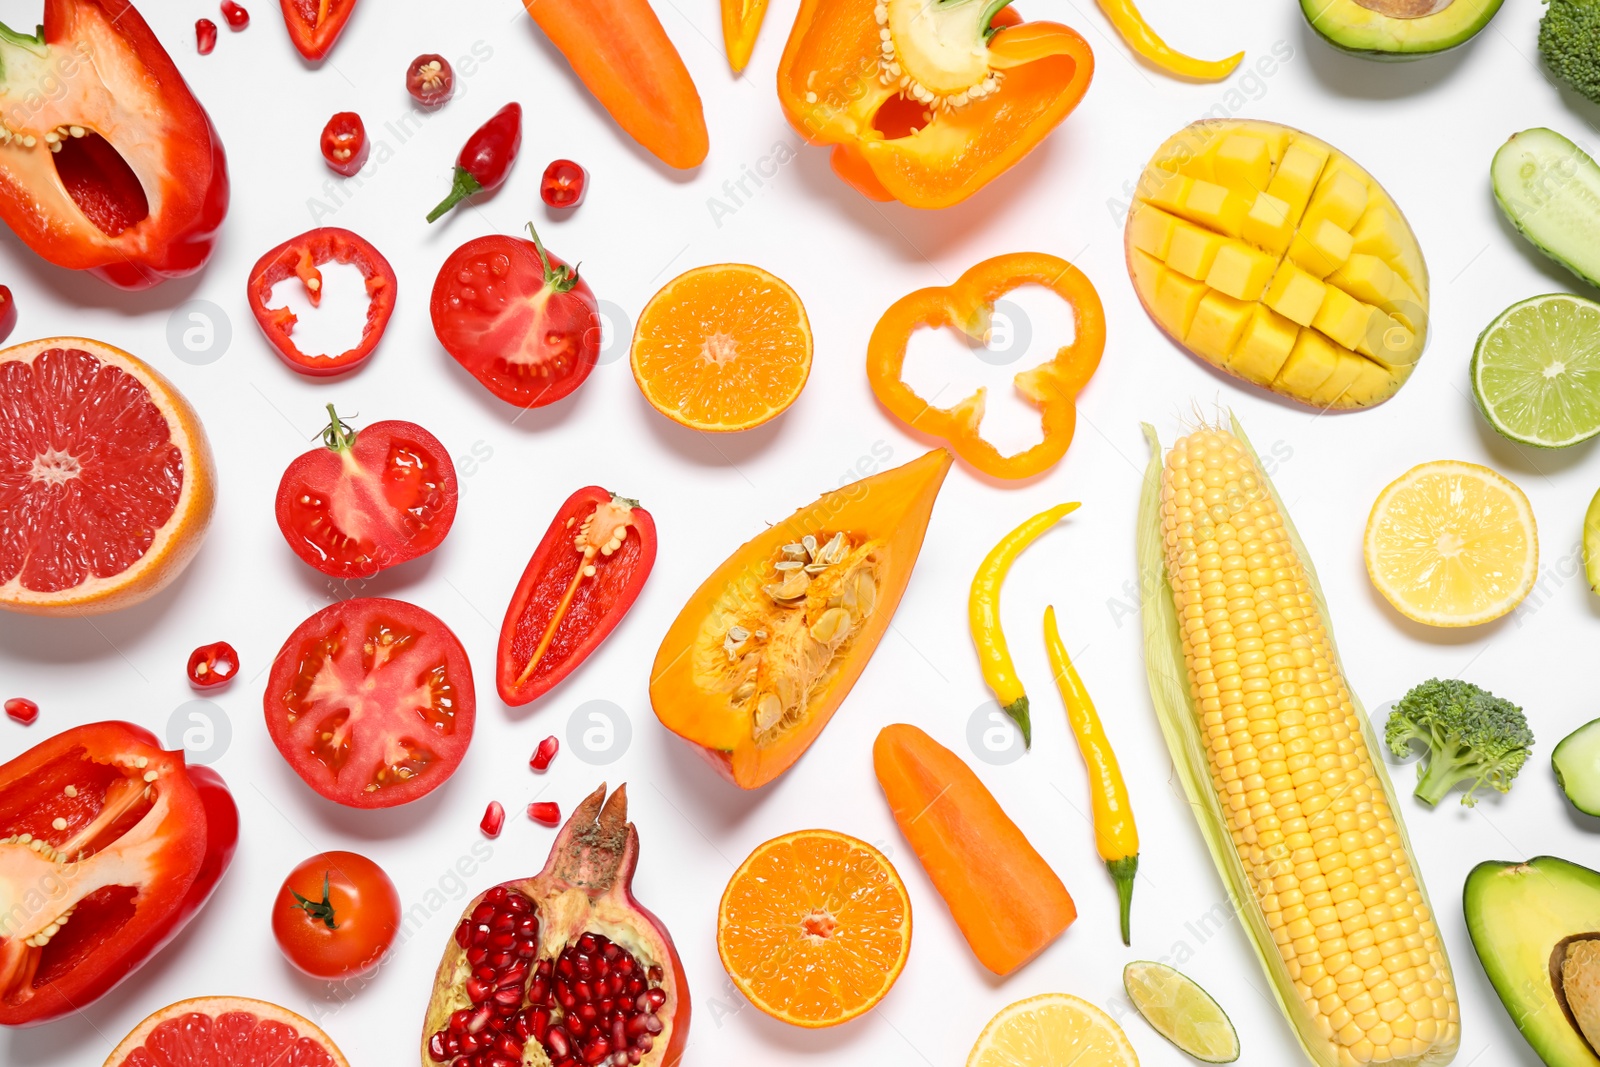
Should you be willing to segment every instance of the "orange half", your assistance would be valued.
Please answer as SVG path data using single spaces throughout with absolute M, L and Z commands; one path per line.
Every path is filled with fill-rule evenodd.
M 734 984 L 760 1011 L 795 1026 L 817 1028 L 839 1025 L 870 1010 L 886 996 L 905 966 L 911 944 L 912 914 L 905 886 L 887 858 L 868 843 L 828 830 L 806 830 L 776 838 L 756 848 L 730 880 L 719 907 L 717 936 L 719 955 Z
M 660 413 L 689 428 L 716 433 L 747 430 L 777 417 L 797 399 L 807 380 L 812 364 L 812 337 L 808 319 L 798 295 L 787 283 L 760 268 L 742 264 L 718 264 L 693 269 L 668 282 L 645 306 L 635 327 L 630 356 L 634 377 L 647 401 Z

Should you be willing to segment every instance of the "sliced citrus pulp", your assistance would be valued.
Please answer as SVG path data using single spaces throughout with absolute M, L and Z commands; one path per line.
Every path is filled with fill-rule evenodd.
M 240 997 L 214 996 L 188 999 L 168 1006 L 147 1017 L 122 1041 L 106 1060 L 105 1067 L 239 1067 L 258 1064 L 274 1067 L 349 1067 L 345 1058 L 329 1036 L 304 1017 L 272 1003 Z
M 1037 996 L 1006 1006 L 986 1025 L 968 1057 L 967 1067 L 1138 1067 L 1138 1057 L 1120 1027 L 1100 1009 L 1082 999 L 1065 994 L 1054 993 Z
M 1157 1032 L 1186 1054 L 1204 1063 L 1229 1063 L 1238 1059 L 1240 1052 L 1238 1036 L 1226 1013 L 1198 984 L 1172 967 L 1157 962 L 1135 961 L 1126 966 L 1123 973 L 1124 987 L 1138 1012 Z
M 807 830 L 782 836 L 757 847 L 730 880 L 719 907 L 717 938 L 719 954 L 735 986 L 763 1012 L 799 1027 L 817 1028 L 841 1024 L 866 1012 L 882 1000 L 902 972 L 909 952 L 912 932 L 911 906 L 903 882 L 886 857 L 869 844 L 829 830 Z
M 0 350 L 0 608 L 39 614 L 98 613 L 128 606 L 155 593 L 182 571 L 198 548 L 212 514 L 214 471 L 209 445 L 195 412 L 171 384 L 140 360 L 111 346 L 81 338 L 53 338 Z
M 812 336 L 806 313 L 796 292 L 779 278 L 757 267 L 739 264 L 717 264 L 694 269 L 675 278 L 654 295 L 639 316 L 630 349 L 634 377 L 647 401 L 659 412 L 678 423 L 697 430 L 723 432 L 751 429 L 776 417 L 793 403 L 806 383 L 812 363 Z
M 1524 493 L 1506 478 L 1483 466 L 1457 461 L 1435 461 L 1414 467 L 1384 489 L 1374 504 L 1365 530 L 1364 555 L 1369 576 L 1380 593 L 1403 615 L 1428 625 L 1454 627 L 1481 624 L 1509 613 L 1531 590 L 1538 574 L 1538 548 L 1534 514 Z
M 1584 441 L 1600 433 L 1600 304 L 1569 294 L 1551 294 L 1523 300 L 1502 312 L 1479 336 L 1471 362 L 1472 389 L 1479 408 L 1497 432 L 1510 439 L 1539 447 L 1558 448 Z

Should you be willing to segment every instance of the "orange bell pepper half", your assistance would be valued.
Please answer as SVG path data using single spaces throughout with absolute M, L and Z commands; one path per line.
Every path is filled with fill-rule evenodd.
M 1025 156 L 1078 105 L 1091 81 L 1094 63 L 1090 45 L 1073 29 L 1049 22 L 1022 23 L 1004 9 L 1008 0 L 803 0 L 777 73 L 779 95 L 787 120 L 809 143 L 833 146 L 833 170 L 864 195 L 923 208 L 946 207 L 964 200 Z
M 1002 479 L 1025 479 L 1049 469 L 1065 455 L 1075 433 L 1077 396 L 1099 365 L 1106 338 L 1103 306 L 1092 283 L 1069 262 L 1044 253 L 1014 253 L 985 260 L 968 270 L 950 286 L 919 289 L 896 302 L 883 314 L 869 341 L 867 366 L 870 385 L 881 404 L 911 429 L 945 441 L 964 461 L 985 474 Z M 994 303 L 1003 295 L 1024 285 L 1039 285 L 1057 294 L 1073 308 L 1075 328 L 1072 341 L 1059 349 L 1053 358 L 1014 376 L 1015 388 L 1040 411 L 1044 438 L 1036 445 L 1010 456 L 1003 455 L 978 432 L 985 408 L 985 391 L 982 387 L 950 409 L 937 408 L 915 394 L 901 377 L 910 335 L 920 327 L 955 327 L 981 344 L 988 340 Z

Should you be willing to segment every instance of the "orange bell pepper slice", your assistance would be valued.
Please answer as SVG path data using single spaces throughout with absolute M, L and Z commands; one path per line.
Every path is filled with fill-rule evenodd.
M 768 0 L 721 0 L 721 19 L 727 57 L 731 68 L 735 74 L 741 74 L 748 64 L 768 6 Z
M 943 208 L 964 200 L 1023 158 L 1077 106 L 1092 79 L 1094 60 L 1089 44 L 1072 28 L 1048 22 L 1022 23 L 1003 8 L 1006 0 L 803 0 L 778 70 L 779 98 L 789 123 L 812 144 L 833 146 L 833 170 L 864 195 L 923 208 Z
M 1088 277 L 1065 260 L 1044 253 L 1015 253 L 987 259 L 968 270 L 951 286 L 920 289 L 895 302 L 882 316 L 869 341 L 867 367 L 870 384 L 881 405 L 911 429 L 945 441 L 961 459 L 985 474 L 1002 479 L 1026 479 L 1049 469 L 1065 455 L 1075 433 L 1077 396 L 1099 365 L 1106 339 L 1103 304 Z M 1040 411 L 1044 439 L 1027 449 L 1007 457 L 980 436 L 979 427 L 985 408 L 985 389 L 981 387 L 950 409 L 936 408 L 915 394 L 901 377 L 910 336 L 919 327 L 955 327 L 982 344 L 988 340 L 994 303 L 1001 296 L 1024 285 L 1037 285 L 1053 291 L 1072 307 L 1075 323 L 1074 338 L 1051 359 L 1014 376 L 1016 390 Z

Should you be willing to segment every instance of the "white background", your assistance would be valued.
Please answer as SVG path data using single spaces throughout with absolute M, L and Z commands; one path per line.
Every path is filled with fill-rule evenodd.
M 75 1018 L 0 1037 L 0 1062 L 94 1067 L 143 1015 L 179 998 L 227 992 L 271 999 L 321 1021 L 355 1064 L 413 1063 L 432 971 L 464 901 L 493 882 L 538 871 L 554 834 L 519 814 L 535 796 L 570 807 L 600 781 L 627 782 L 644 848 L 636 891 L 676 935 L 696 1001 L 688 1063 L 961 1064 L 983 1023 L 1006 1002 L 1064 990 L 1114 1009 L 1126 960 L 1172 957 L 1219 998 L 1238 1026 L 1250 1066 L 1300 1060 L 1236 922 L 1203 924 L 1225 895 L 1174 779 L 1146 692 L 1134 590 L 1134 520 L 1147 419 L 1170 441 L 1195 414 L 1232 406 L 1263 453 L 1321 571 L 1351 686 L 1375 709 L 1429 675 L 1460 675 L 1526 705 L 1539 746 L 1510 797 L 1432 811 L 1401 801 L 1455 969 L 1464 1022 L 1460 1064 L 1534 1065 L 1476 962 L 1461 921 L 1460 886 L 1474 862 L 1551 853 L 1594 864 L 1596 824 L 1567 808 L 1547 768 L 1553 742 L 1594 715 L 1592 652 L 1599 608 L 1579 575 L 1576 547 L 1583 510 L 1600 477 L 1592 445 L 1541 454 L 1500 441 L 1472 408 L 1466 368 L 1476 333 L 1511 301 L 1578 284 L 1514 235 L 1492 204 L 1486 169 L 1510 132 L 1545 124 L 1588 143 L 1597 109 L 1551 84 L 1536 62 L 1537 0 L 1511 0 L 1471 46 L 1445 57 L 1395 66 L 1341 56 L 1315 39 L 1290 0 L 1144 0 L 1148 16 L 1174 43 L 1202 56 L 1279 54 L 1269 74 L 1213 86 L 1179 83 L 1135 62 L 1088 0 L 1022 0 L 1025 15 L 1069 22 L 1091 41 L 1099 66 L 1085 102 L 1032 156 L 964 205 L 935 214 L 869 203 L 835 179 L 822 149 L 800 147 L 776 103 L 772 79 L 796 2 L 776 0 L 746 76 L 728 73 L 714 0 L 663 0 L 657 7 L 704 97 L 712 154 L 694 174 L 673 173 L 625 140 L 514 0 L 366 0 L 320 70 L 294 54 L 272 0 L 251 0 L 252 26 L 230 33 L 211 2 L 166 0 L 142 8 L 217 123 L 227 148 L 235 199 L 215 256 L 201 275 L 132 296 L 42 263 L 5 232 L 0 267 L 22 310 L 16 339 L 81 332 L 134 351 L 173 379 L 205 419 L 221 470 L 218 512 L 202 552 L 176 585 L 142 607 L 90 620 L 0 616 L 0 696 L 28 695 L 43 709 L 32 728 L 0 719 L 0 759 L 79 722 L 125 717 L 161 733 L 191 694 L 182 673 L 193 646 L 226 638 L 242 653 L 244 677 L 216 699 L 232 737 L 217 763 L 243 815 L 240 851 L 208 909 L 134 979 Z M 790 773 L 757 794 L 727 786 L 652 716 L 647 671 L 661 634 L 702 577 L 743 541 L 889 449 L 896 465 L 926 450 L 874 404 L 862 370 L 866 336 L 890 301 L 992 255 L 1029 248 L 1073 258 L 1105 299 L 1110 345 L 1081 402 L 1079 435 L 1065 461 L 1036 483 L 1000 488 L 958 466 L 948 477 L 915 575 L 889 635 L 828 730 Z M 1215 107 L 1299 126 L 1346 150 L 1386 186 L 1417 229 L 1433 278 L 1433 331 L 1423 363 L 1398 397 L 1373 412 L 1321 417 L 1223 378 L 1164 339 L 1139 308 L 1124 271 L 1118 201 L 1163 138 Z M 262 727 L 263 672 L 291 628 L 343 592 L 291 555 L 272 520 L 272 494 L 285 464 L 310 446 L 330 400 L 362 422 L 411 418 L 439 435 L 459 462 L 464 493 L 453 533 L 433 555 L 381 575 L 362 592 L 410 599 L 446 619 L 474 657 L 479 695 L 477 738 L 456 778 L 422 801 L 385 812 L 348 811 L 318 798 L 284 765 Z M 790 281 L 804 298 L 816 336 L 815 370 L 799 403 L 772 425 L 734 437 L 703 437 L 654 415 L 633 385 L 621 343 L 574 398 L 526 415 L 493 399 L 439 349 L 428 321 L 427 296 L 444 255 L 473 235 L 516 231 L 528 220 L 628 317 L 679 270 L 717 261 L 753 261 Z M 768 1019 L 733 992 L 715 955 L 714 912 L 728 875 L 756 844 L 813 825 L 849 832 L 888 850 L 912 893 L 917 928 L 908 969 L 878 1011 L 836 1030 L 807 1033 Z M 977 965 L 893 824 L 870 769 L 875 732 L 892 721 L 913 721 L 967 757 L 1075 894 L 1081 919 L 1034 963 L 1002 982 Z M 1489 463 L 1527 490 L 1541 523 L 1544 581 L 1517 616 L 1466 632 L 1430 631 L 1403 621 L 1373 592 L 1361 565 L 1360 532 L 1377 491 L 1412 464 L 1441 457 Z M 533 545 L 565 496 L 591 482 L 643 499 L 660 526 L 660 564 L 626 622 L 579 671 L 536 705 L 510 711 L 494 695 L 492 657 L 502 612 Z M 400 306 L 374 359 L 353 377 L 319 382 L 290 372 L 262 340 L 243 299 L 246 273 L 261 252 L 320 221 L 360 231 L 390 257 L 400 276 Z M 271 897 L 294 862 L 331 847 L 357 849 L 382 863 L 425 923 L 361 989 L 332 989 L 291 972 L 268 933 Z M 965 587 L 981 555 L 1019 520 L 1065 498 L 1085 506 L 1026 553 L 1006 589 L 1005 619 L 1037 712 L 1034 751 L 1008 768 L 981 763 L 966 743 L 969 720 L 987 699 L 965 625 Z M 1130 951 L 1115 936 L 1114 890 L 1092 848 L 1084 774 L 1050 685 L 1037 627 L 1050 602 L 1130 778 L 1143 844 Z M 1008 394 L 1009 376 L 1065 340 L 1046 300 L 1028 299 L 1034 343 L 1011 366 L 987 367 L 950 339 L 916 348 L 915 381 L 948 400 L 985 381 L 1007 444 L 1038 433 Z M 423 223 L 467 134 L 509 99 L 525 106 L 524 151 L 506 187 L 431 228 Z M 403 68 L 420 51 L 466 56 L 476 43 L 493 53 L 404 144 L 384 127 L 408 114 Z M 353 184 L 329 177 L 316 143 L 328 115 L 354 108 L 393 155 Z M 213 301 L 231 321 L 231 346 L 210 365 L 183 363 L 167 343 L 169 315 L 191 298 Z M 609 767 L 584 763 L 565 739 L 574 708 L 609 700 L 627 717 L 632 742 Z M 592 173 L 587 201 L 558 220 L 536 198 L 545 162 L 574 157 Z M 329 323 L 307 322 L 305 338 L 350 336 L 350 277 L 330 270 Z M 1189 1062 L 1130 1015 L 1126 1029 L 1147 1065 Z M 550 732 L 565 746 L 546 777 L 530 773 L 526 755 Z M 485 848 L 476 823 L 491 798 L 510 811 L 504 834 Z M 222 26 L 214 55 L 195 54 L 192 21 L 205 14 Z M 723 188 L 749 168 L 775 174 L 734 202 Z M 11 26 L 32 25 L 38 1 L 0 3 Z

